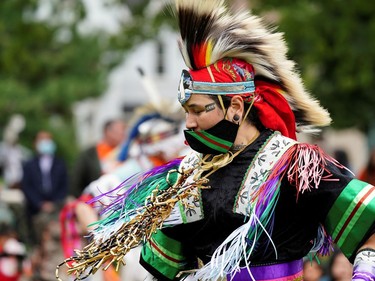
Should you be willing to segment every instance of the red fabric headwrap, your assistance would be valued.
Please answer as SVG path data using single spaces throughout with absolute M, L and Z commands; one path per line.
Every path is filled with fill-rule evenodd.
M 296 139 L 296 130 L 295 117 L 288 103 L 281 93 L 282 91 L 279 86 L 274 84 L 258 81 L 255 78 L 255 100 L 253 105 L 257 110 L 261 122 L 265 127 L 276 131 L 280 131 L 282 135 L 295 139 Z M 254 80 L 254 69 L 252 65 L 244 61 L 235 58 L 231 59 L 228 58 L 220 60 L 212 65 L 198 70 L 189 70 L 191 76 L 193 81 L 208 82 L 237 82 Z M 246 99 L 248 97 L 253 97 L 254 93 L 249 93 L 241 95 L 247 103 L 251 101 Z M 212 79 L 208 68 L 210 68 L 214 80 Z M 227 96 L 232 96 L 230 92 Z
M 256 90 L 256 94 L 255 101 L 253 105 L 257 110 L 261 123 L 267 128 L 278 131 L 283 135 L 296 140 L 296 128 L 295 117 L 288 103 L 281 93 L 281 89 L 275 85 L 261 81 L 255 81 Z

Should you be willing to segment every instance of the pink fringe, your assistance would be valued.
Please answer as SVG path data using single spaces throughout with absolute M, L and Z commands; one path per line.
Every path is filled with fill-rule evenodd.
M 269 183 L 281 182 L 282 178 L 286 175 L 290 184 L 295 186 L 297 191 L 297 202 L 298 200 L 298 195 L 312 189 L 317 189 L 321 181 L 337 181 L 326 167 L 329 162 L 341 169 L 348 169 L 326 153 L 316 145 L 304 144 L 299 143 L 288 149 L 275 165 L 273 170 L 268 178 L 266 183 L 262 185 L 259 191 L 259 196 L 263 198 L 268 189 Z M 329 255 L 333 248 L 333 244 L 331 236 L 326 231 L 321 224 L 321 230 L 315 242 L 317 247 L 314 251 L 321 255 Z
M 336 160 L 327 154 L 321 149 L 317 145 L 303 144 L 298 144 L 293 147 L 295 151 L 290 163 L 287 176 L 290 183 L 296 186 L 298 193 L 302 193 L 309 190 L 318 188 L 321 180 L 327 180 L 336 181 L 339 179 L 332 179 L 332 175 L 326 168 L 328 162 L 332 163 L 336 166 L 340 168 L 346 168 Z M 327 175 L 323 177 L 325 171 Z
M 298 143 L 287 150 L 275 165 L 267 181 L 271 181 L 276 179 L 281 180 L 286 174 L 289 182 L 297 188 L 297 201 L 298 199 L 298 194 L 318 188 L 321 180 L 328 181 L 336 181 L 339 179 L 333 179 L 331 173 L 326 167 L 329 162 L 342 169 L 348 169 L 336 160 L 327 154 L 320 148 L 316 145 Z M 262 189 L 258 192 L 262 193 Z

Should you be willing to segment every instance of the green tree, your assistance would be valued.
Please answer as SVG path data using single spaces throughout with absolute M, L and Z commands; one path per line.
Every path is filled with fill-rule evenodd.
M 308 89 L 312 92 L 331 113 L 333 120 L 332 126 L 338 128 L 345 128 L 354 126 L 366 132 L 375 118 L 375 81 L 372 77 L 375 70 L 375 38 L 371 35 L 375 34 L 375 3 L 363 0 L 353 1 L 344 1 L 336 0 L 326 1 L 322 0 L 280 1 L 269 0 L 266 5 L 263 1 L 257 1 L 256 11 L 264 11 L 277 10 L 280 17 L 278 30 L 284 32 L 290 49 L 290 57 L 295 60 L 298 64 Z
M 21 137 L 21 142 L 30 147 L 35 132 L 41 128 L 49 129 L 54 133 L 62 154 L 69 160 L 73 159 L 76 151 L 71 108 L 73 103 L 88 97 L 97 97 L 105 90 L 108 74 L 112 68 L 121 62 L 126 52 L 146 39 L 154 38 L 163 24 L 176 27 L 176 23 L 170 13 L 171 9 L 161 9 L 156 12 L 148 6 L 155 3 L 149 0 L 106 0 L 107 5 L 122 5 L 129 8 L 130 17 L 123 21 L 120 32 L 112 35 L 102 31 L 83 34 L 79 31 L 79 25 L 86 16 L 86 11 L 82 1 L 64 0 L 43 1 L 50 4 L 51 11 L 48 18 L 38 18 L 39 0 L 0 1 L 0 108 L 2 113 L 0 128 L 4 127 L 12 113 L 21 113 L 27 118 L 27 126 Z M 375 80 L 371 78 L 375 68 L 375 38 L 370 35 L 375 34 L 375 4 L 364 0 L 352 1 L 348 3 L 338 0 L 326 1 L 321 0 L 279 1 L 271 0 L 265 1 L 251 0 L 255 14 L 271 13 L 277 15 L 275 24 L 279 26 L 278 30 L 284 32 L 290 49 L 289 56 L 297 62 L 308 89 L 321 100 L 322 104 L 330 111 L 334 121 L 333 126 L 339 128 L 354 126 L 366 130 L 375 116 L 373 108 L 375 104 L 374 86 Z
M 73 2 L 60 3 L 51 1 L 51 17 L 47 19 L 37 19 L 38 1 L 13 0 L 0 2 L 0 56 L 0 108 L 3 118 L 0 119 L 0 126 L 3 127 L 12 113 L 22 113 L 26 118 L 26 129 L 21 135 L 21 142 L 31 148 L 34 134 L 40 129 L 45 129 L 53 132 L 58 143 L 59 151 L 70 159 L 74 150 L 72 121 L 71 104 L 75 101 L 91 96 L 98 96 L 105 85 L 103 74 L 108 71 L 104 65 L 100 63 L 100 57 L 103 51 L 98 36 L 94 35 L 81 36 L 77 30 L 77 25 L 84 15 L 84 9 L 81 3 L 77 2 L 74 7 L 70 6 Z M 68 21 L 63 18 L 73 11 L 72 18 Z
M 2 115 L 0 122 L 0 128 L 4 128 L 11 114 L 18 113 L 23 114 L 26 118 L 26 128 L 21 135 L 21 142 L 28 147 L 32 147 L 32 141 L 35 134 L 40 128 L 52 131 L 58 144 L 59 152 L 70 162 L 75 156 L 77 149 L 75 141 L 72 114 L 72 103 L 90 97 L 98 97 L 107 86 L 107 77 L 111 69 L 122 61 L 125 52 L 146 38 L 152 38 L 157 32 L 159 18 L 155 14 L 155 22 L 146 21 L 143 12 L 148 1 L 142 1 L 136 5 L 131 6 L 133 20 L 124 22 L 121 32 L 114 34 L 94 30 L 85 33 L 79 32 L 79 24 L 85 19 L 86 11 L 82 1 L 62 1 L 14 0 L 0 2 L 0 108 Z M 39 3 L 43 3 L 42 9 L 49 11 L 45 17 L 41 16 L 41 7 Z M 108 5 L 119 5 L 114 1 Z

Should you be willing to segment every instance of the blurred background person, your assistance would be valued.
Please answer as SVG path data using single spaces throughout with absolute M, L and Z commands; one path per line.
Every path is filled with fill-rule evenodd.
M 22 167 L 22 163 L 31 157 L 31 153 L 26 147 L 22 146 L 19 142 L 19 135 L 23 130 L 25 126 L 25 121 L 23 116 L 18 114 L 14 114 L 10 119 L 4 130 L 3 135 L 3 140 L 0 144 L 0 163 L 1 175 L 3 179 L 5 187 L 10 189 L 19 188 L 23 173 Z
M 50 132 L 44 131 L 39 131 L 36 135 L 34 143 L 36 152 L 35 156 L 24 164 L 22 183 L 22 190 L 25 196 L 27 211 L 33 221 L 36 219 L 43 221 L 40 216 L 49 215 L 58 212 L 67 195 L 68 181 L 67 169 L 64 161 L 55 155 L 56 145 Z M 42 225 L 38 224 L 35 224 L 40 231 Z
M 343 149 L 338 148 L 333 151 L 333 157 L 340 163 L 348 169 L 341 169 L 342 172 L 347 175 L 351 175 L 352 171 L 352 166 L 349 160 L 348 153 Z
M 21 280 L 22 276 L 26 276 L 24 274 L 25 265 L 24 260 L 26 256 L 26 248 L 24 244 L 17 239 L 17 236 L 13 228 L 10 224 L 5 223 L 1 223 L 0 226 L 0 281 L 17 281 Z
M 57 266 L 53 258 L 61 258 L 62 256 L 59 245 L 60 234 L 59 233 L 58 215 L 64 202 L 68 192 L 68 177 L 67 168 L 64 160 L 55 155 L 56 145 L 50 132 L 44 130 L 37 132 L 34 143 L 36 153 L 35 156 L 24 164 L 23 175 L 21 187 L 25 197 L 27 222 L 29 227 L 29 236 L 34 265 L 33 274 L 38 278 L 45 280 L 55 279 L 53 270 L 46 270 L 45 267 Z
M 94 197 L 99 197 L 103 194 L 119 186 L 124 180 L 132 175 L 141 173 L 164 164 L 169 161 L 186 153 L 189 148 L 184 143 L 184 137 L 181 128 L 183 125 L 183 116 L 182 111 L 175 115 L 167 110 L 162 114 L 154 107 L 150 104 L 145 105 L 137 108 L 131 121 L 127 139 L 123 144 L 119 152 L 118 159 L 121 163 L 114 171 L 103 175 L 88 185 L 78 199 L 73 202 L 68 202 L 65 206 L 60 215 L 60 220 L 62 228 L 62 245 L 66 259 L 74 254 L 74 249 L 81 248 L 83 243 L 87 243 L 87 237 L 92 229 L 96 225 L 89 226 L 100 218 L 100 212 L 109 202 L 100 199 L 100 203 L 90 204 L 86 204 Z M 120 276 L 121 280 L 132 281 L 144 280 L 149 274 L 139 265 L 139 252 L 141 248 L 132 249 L 132 254 L 127 255 L 125 259 L 126 266 L 121 270 Z M 109 268 L 102 276 L 98 273 L 93 276 L 93 280 L 99 278 L 114 280 L 113 269 Z
M 324 271 L 323 266 L 314 259 L 310 260 L 311 259 L 305 259 L 303 265 L 303 280 L 306 281 L 319 281 L 326 280 L 322 277 L 324 277 Z
M 367 182 L 373 185 L 375 185 L 375 148 L 373 148 L 370 153 L 367 164 L 366 165 L 360 172 L 358 176 L 359 179 Z
M 341 251 L 337 249 L 335 249 L 335 250 L 330 258 L 328 266 L 328 273 L 330 280 L 335 281 L 348 281 L 352 280 L 353 265 L 352 265 Z
M 117 156 L 119 144 L 122 144 L 125 139 L 126 125 L 124 121 L 120 119 L 113 119 L 106 122 L 103 127 L 103 137 L 98 143 L 82 151 L 76 160 L 75 164 L 74 164 L 71 176 L 71 181 L 69 194 L 75 197 L 79 197 L 84 189 L 86 187 L 93 181 L 97 179 L 102 175 L 111 171 L 118 165 Z

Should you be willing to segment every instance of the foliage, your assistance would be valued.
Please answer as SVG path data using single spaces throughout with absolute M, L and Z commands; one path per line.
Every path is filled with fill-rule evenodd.
M 326 1 L 322 0 L 278 1 L 269 0 L 266 5 L 263 1 L 258 1 L 256 9 L 264 11 L 277 10 L 280 14 L 279 30 L 284 32 L 290 49 L 290 55 L 298 64 L 302 73 L 308 89 L 312 92 L 331 113 L 333 120 L 332 126 L 338 128 L 356 127 L 366 131 L 375 118 L 375 81 L 372 77 L 375 70 L 375 38 L 370 35 L 375 34 L 375 19 L 373 15 L 375 11 L 375 4 L 364 0 L 346 2 L 339 0 Z
M 110 44 L 113 49 L 118 50 L 120 54 L 125 50 L 129 50 L 146 40 L 156 38 L 160 28 L 166 25 L 174 27 L 176 30 L 177 24 L 172 16 L 170 6 L 165 0 L 157 1 L 161 4 L 156 7 L 151 5 L 153 1 L 149 0 L 129 0 L 125 1 L 117 0 L 111 0 L 115 3 L 125 3 L 130 10 L 132 17 L 131 21 L 126 22 L 122 25 L 120 33 L 110 38 Z
M 109 71 L 123 59 L 123 54 L 134 45 L 151 36 L 150 32 L 143 31 L 138 27 L 143 26 L 140 19 L 141 5 L 137 9 L 135 21 L 130 24 L 124 24 L 122 32 L 115 34 L 109 34 L 100 30 L 83 33 L 79 31 L 79 26 L 85 18 L 86 10 L 82 1 L 67 0 L 63 1 L 55 0 L 46 1 L 40 0 L 14 0 L 0 2 L 0 67 L 0 108 L 2 115 L 0 122 L 0 128 L 4 129 L 12 114 L 19 113 L 26 117 L 26 129 L 21 133 L 20 142 L 31 149 L 33 138 L 38 130 L 44 129 L 52 132 L 58 144 L 59 152 L 70 163 L 73 159 L 77 150 L 74 134 L 74 129 L 72 111 L 72 103 L 90 97 L 97 97 L 105 90 Z M 49 12 L 47 16 L 41 12 L 41 7 Z
M 71 106 L 73 102 L 90 96 L 98 96 L 105 85 L 101 75 L 107 71 L 100 63 L 100 57 L 103 51 L 97 36 L 88 36 L 82 37 L 77 30 L 77 24 L 84 15 L 84 8 L 78 2 L 69 8 L 73 3 L 68 1 L 58 2 L 50 1 L 52 12 L 51 18 L 45 19 L 37 19 L 37 12 L 39 8 L 38 1 L 26 0 L 0 1 L 0 51 L 0 108 L 3 118 L 0 119 L 0 127 L 4 127 L 12 114 L 17 113 L 23 114 L 26 118 L 26 129 L 21 135 L 21 143 L 31 148 L 34 135 L 40 128 L 52 131 L 59 146 L 59 151 L 69 159 L 73 158 L 74 149 L 72 119 Z M 64 22 L 63 14 L 71 11 L 75 12 L 72 19 Z
M 74 132 L 71 108 L 73 103 L 84 98 L 98 96 L 105 90 L 109 71 L 121 61 L 128 50 L 145 40 L 156 36 L 160 27 L 167 24 L 176 28 L 176 23 L 170 13 L 170 9 L 157 10 L 149 7 L 161 1 L 141 0 L 103 0 L 108 5 L 121 5 L 130 9 L 129 18 L 124 19 L 120 30 L 116 35 L 97 30 L 82 35 L 78 27 L 87 14 L 82 0 L 14 0 L 0 2 L 0 109 L 2 113 L 0 128 L 4 127 L 12 113 L 22 113 L 26 118 L 26 129 L 21 136 L 21 142 L 28 147 L 32 147 L 32 140 L 37 130 L 44 128 L 52 131 L 58 143 L 60 152 L 70 162 L 76 152 Z M 364 0 L 347 3 L 341 0 L 301 0 L 269 1 L 251 0 L 255 14 L 276 14 L 278 30 L 284 32 L 290 49 L 290 57 L 297 62 L 307 86 L 331 113 L 334 121 L 333 126 L 340 128 L 355 126 L 365 130 L 375 118 L 374 78 L 375 38 L 370 35 L 375 34 L 375 4 Z M 49 17 L 40 17 L 40 2 L 49 3 L 50 11 Z

